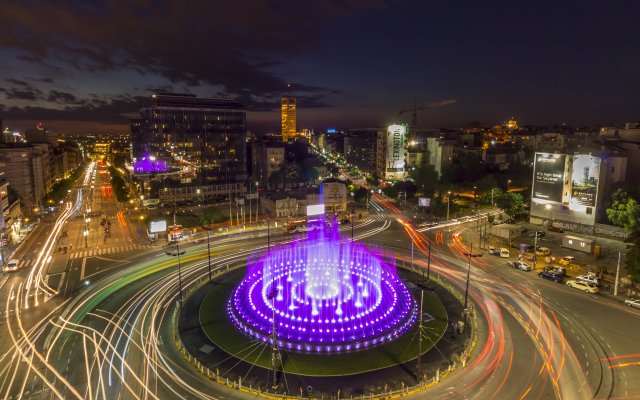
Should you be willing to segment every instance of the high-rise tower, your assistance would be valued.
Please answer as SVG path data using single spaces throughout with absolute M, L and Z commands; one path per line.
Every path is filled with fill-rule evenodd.
M 290 96 L 286 96 L 281 98 L 281 129 L 283 141 L 287 141 L 297 135 L 296 124 L 296 99 Z

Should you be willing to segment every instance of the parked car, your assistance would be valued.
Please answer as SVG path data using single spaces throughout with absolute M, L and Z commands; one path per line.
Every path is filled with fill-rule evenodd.
M 575 263 L 575 257 L 571 256 L 565 256 L 561 258 L 559 262 L 560 265 L 567 266 Z
M 538 247 L 536 254 L 539 256 L 547 256 L 551 254 L 551 250 L 549 248 L 545 247 Z
M 511 262 L 511 261 L 507 263 L 508 266 L 523 271 L 527 271 L 527 272 L 532 270 L 532 268 L 528 263 L 521 261 L 515 261 Z
M 496 256 L 500 256 L 500 249 L 493 246 L 489 246 L 489 254 Z
M 535 234 L 536 237 L 541 238 L 545 236 L 547 234 L 543 231 L 536 231 Z
M 528 228 L 524 227 L 521 228 L 521 233 L 523 234 L 528 232 Z
M 564 233 L 564 229 L 558 227 L 552 226 L 551 226 L 547 229 L 550 231 L 560 233 Z
M 562 283 L 563 281 L 563 277 L 558 274 L 552 272 L 546 271 L 542 271 L 538 273 L 538 276 L 544 279 L 545 279 L 556 282 L 557 283 Z
M 630 307 L 640 308 L 640 299 L 625 299 L 625 305 L 629 306 Z
M 510 254 L 509 249 L 505 248 L 500 248 L 500 257 L 505 258 L 509 258 L 510 256 Z
M 566 270 L 564 267 L 560 266 L 553 266 L 549 267 L 545 267 L 544 270 L 550 272 L 558 274 L 564 277 L 566 277 Z
M 595 275 L 591 274 L 586 274 L 588 275 L 581 275 L 576 278 L 577 281 L 580 281 L 590 283 L 597 285 L 599 285 L 599 280 Z
M 574 280 L 568 280 L 566 283 L 567 286 L 581 290 L 582 290 L 588 293 L 598 293 L 598 289 L 597 285 L 587 282 L 580 281 Z
M 18 271 L 19 261 L 14 259 L 10 259 L 8 263 L 3 267 L 3 272 L 13 272 Z

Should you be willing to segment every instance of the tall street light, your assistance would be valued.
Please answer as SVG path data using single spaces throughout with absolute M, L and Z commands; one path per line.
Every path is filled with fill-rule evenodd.
M 451 191 L 448 191 L 447 202 L 447 221 L 449 221 L 450 209 L 450 201 Z
M 207 233 L 207 241 L 208 261 L 208 273 L 209 281 L 210 283 L 212 279 L 211 274 L 211 263 L 210 244 L 210 236 L 211 226 L 209 225 L 205 227 L 202 228 L 206 229 Z
M 546 204 L 545 207 L 547 214 L 547 231 L 549 230 L 550 224 L 550 213 L 552 206 L 550 204 Z
M 354 238 L 354 215 L 355 211 L 353 207 L 351 210 L 351 240 L 353 244 Z
M 464 306 L 465 312 L 466 312 L 468 305 L 468 297 L 470 278 L 471 258 L 474 257 L 480 257 L 483 255 L 481 254 L 473 254 L 473 245 L 471 242 L 469 254 L 468 252 L 464 254 L 468 256 L 468 266 L 467 277 L 465 293 L 465 297 Z

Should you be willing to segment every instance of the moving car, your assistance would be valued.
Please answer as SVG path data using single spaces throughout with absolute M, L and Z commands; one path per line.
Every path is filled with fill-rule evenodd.
M 538 273 L 538 276 L 544 279 L 545 279 L 556 282 L 557 283 L 562 283 L 563 281 L 563 277 L 558 274 L 552 272 L 546 271 L 542 271 Z
M 560 265 L 567 266 L 571 264 L 575 263 L 575 257 L 571 256 L 565 256 L 561 258 L 559 262 Z
M 597 285 L 599 284 L 599 280 L 596 276 L 591 274 L 586 274 L 588 275 L 581 275 L 576 278 L 577 281 L 580 281 L 590 283 Z
M 625 305 L 629 306 L 630 307 L 640 308 L 640 299 L 625 299 Z
M 536 231 L 535 234 L 536 237 L 541 238 L 545 236 L 547 234 L 543 231 Z
M 574 280 L 568 280 L 566 283 L 567 286 L 581 290 L 582 290 L 588 293 L 598 293 L 598 287 L 594 284 L 591 283 Z
M 500 256 L 500 249 L 493 246 L 489 246 L 489 254 L 496 256 Z
M 505 248 L 500 248 L 500 257 L 505 258 L 506 258 L 510 257 L 510 254 L 509 249 Z
M 13 272 L 18 271 L 19 261 L 14 259 L 11 259 L 7 264 L 7 265 L 3 267 L 3 272 Z

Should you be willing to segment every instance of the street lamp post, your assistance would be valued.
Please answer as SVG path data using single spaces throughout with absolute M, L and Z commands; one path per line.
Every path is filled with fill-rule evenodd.
M 351 240 L 353 244 L 354 238 L 354 215 L 355 211 L 352 207 L 351 212 L 351 222 L 350 220 L 351 226 Z
M 550 218 L 550 212 L 552 207 L 550 204 L 546 204 L 545 207 L 547 214 L 547 231 L 549 230 L 550 224 L 551 223 Z
M 468 265 L 467 278 L 465 292 L 465 297 L 464 306 L 465 314 L 468 306 L 468 296 L 470 280 L 470 276 L 471 260 L 472 257 L 480 257 L 483 255 L 481 254 L 473 254 L 473 245 L 471 242 L 470 246 L 470 250 L 469 253 L 464 254 L 468 256 Z
M 451 191 L 448 191 L 447 202 L 447 221 L 449 221 L 450 209 L 450 201 Z
M 212 227 L 208 226 L 205 228 L 207 232 L 207 241 L 208 261 L 208 273 L 209 281 L 210 283 L 212 279 L 211 274 L 211 263 L 210 244 L 210 232 L 211 228 Z

